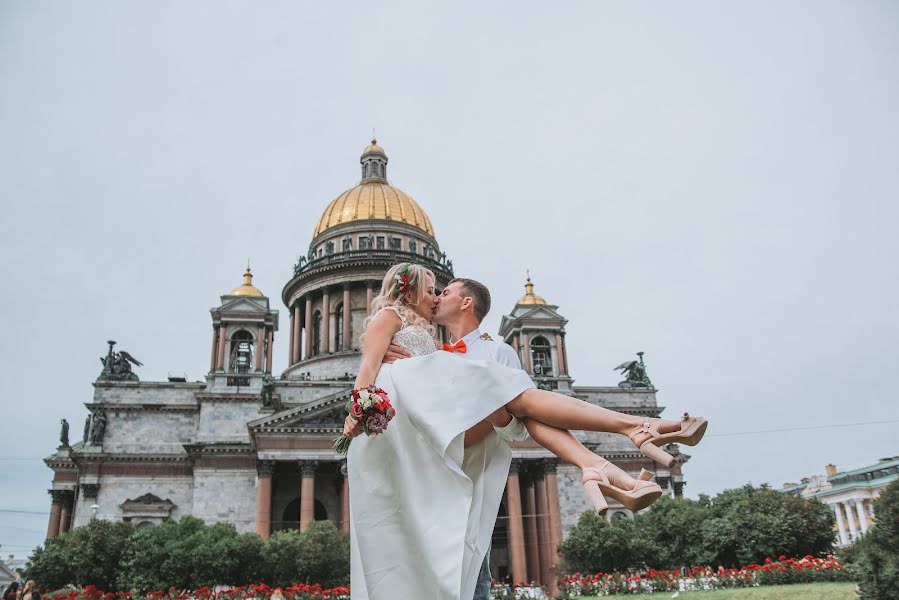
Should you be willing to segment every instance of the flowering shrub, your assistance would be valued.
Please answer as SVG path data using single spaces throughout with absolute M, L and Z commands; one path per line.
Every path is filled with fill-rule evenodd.
M 852 577 L 835 557 L 817 558 L 810 556 L 798 559 L 782 556 L 776 561 L 770 558 L 766 559 L 764 564 L 752 564 L 737 568 L 712 568 L 701 566 L 680 570 L 668 570 L 660 571 L 653 569 L 639 573 L 598 573 L 594 575 L 583 575 L 579 573 L 563 576 L 561 583 L 561 589 L 567 598 L 583 596 L 622 594 L 635 594 L 659 592 L 681 592 L 764 585 L 802 583 L 828 581 L 851 581 Z
M 102 591 L 90 585 L 82 589 L 73 589 L 69 591 L 61 591 L 46 595 L 47 600 L 350 600 L 350 587 L 340 587 L 324 589 L 318 584 L 299 584 L 284 588 L 272 588 L 264 584 L 252 584 L 247 586 L 214 588 L 204 587 L 194 590 L 180 590 L 172 588 L 167 591 L 153 591 L 143 594 L 128 592 L 111 593 Z

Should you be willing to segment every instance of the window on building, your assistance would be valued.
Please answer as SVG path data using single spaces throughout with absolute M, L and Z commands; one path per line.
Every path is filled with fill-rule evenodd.
M 359 249 L 363 250 L 372 249 L 372 236 L 364 236 L 359 238 Z
M 243 373 L 248 373 L 251 369 L 253 354 L 253 337 L 248 331 L 240 330 L 232 335 L 231 340 L 231 348 L 229 366 L 230 372 Z
M 385 249 L 385 237 L 379 235 L 376 239 L 376 249 Z
M 320 311 L 316 311 L 313 316 L 313 356 L 319 355 L 321 353 L 322 343 L 322 315 Z
M 414 238 L 410 238 L 409 240 L 408 249 L 409 247 L 409 252 L 414 253 L 418 252 L 417 251 L 417 242 Z
M 335 249 L 335 243 L 332 241 L 328 241 L 326 244 L 326 254 L 330 255 L 334 253 Z
M 345 251 L 351 251 L 352 249 L 352 238 L 348 236 L 343 238 L 342 243 L 342 250 Z
M 402 241 L 400 237 L 391 236 L 389 239 L 389 248 L 392 250 L 401 250 L 401 243 Z
M 533 369 L 535 374 L 539 374 L 552 377 L 553 373 L 550 346 L 549 342 L 545 337 L 537 336 L 531 342 L 531 349 Z

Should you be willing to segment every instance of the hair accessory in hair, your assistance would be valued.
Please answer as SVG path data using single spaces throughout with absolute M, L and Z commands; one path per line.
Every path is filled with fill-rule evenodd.
M 405 263 L 403 267 L 397 272 L 396 279 L 395 292 L 399 294 L 404 294 L 410 290 L 411 281 L 411 277 L 408 272 L 410 267 L 410 263 Z

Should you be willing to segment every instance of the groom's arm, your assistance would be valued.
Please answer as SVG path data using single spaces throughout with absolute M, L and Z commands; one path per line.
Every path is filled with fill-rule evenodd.
M 521 420 L 511 415 L 503 407 L 502 411 L 508 416 L 508 423 L 501 427 L 494 424 L 494 429 L 499 437 L 507 442 L 522 441 L 528 438 L 528 432 Z M 504 343 L 500 343 L 497 352 L 496 361 L 510 368 L 521 370 L 521 365 L 518 355 L 512 347 Z M 492 416 L 495 423 L 506 421 L 504 414 L 501 421 L 495 420 L 502 415 L 495 413 Z

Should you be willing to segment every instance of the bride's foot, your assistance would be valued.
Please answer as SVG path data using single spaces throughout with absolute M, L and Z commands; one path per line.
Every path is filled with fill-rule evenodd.
M 691 446 L 696 445 L 703 437 L 707 428 L 708 422 L 703 417 L 691 417 L 686 412 L 680 421 L 667 421 L 645 417 L 643 423 L 631 429 L 626 434 L 640 450 L 642 454 L 667 467 L 671 467 L 674 462 L 674 457 L 660 448 L 660 446 L 672 443 L 680 443 Z
M 650 480 L 653 476 L 652 472 L 642 469 L 638 479 L 633 479 L 625 472 L 608 461 L 600 457 L 601 462 L 594 466 L 590 466 L 582 468 L 582 481 L 587 495 L 598 514 L 603 515 L 609 508 L 603 494 L 611 496 L 617 500 L 628 509 L 635 512 L 649 506 L 663 494 L 660 486 Z

